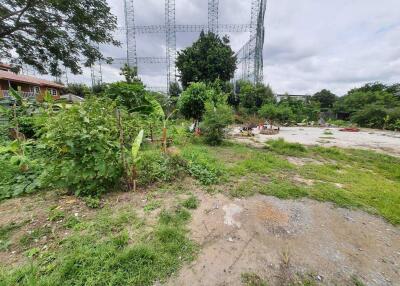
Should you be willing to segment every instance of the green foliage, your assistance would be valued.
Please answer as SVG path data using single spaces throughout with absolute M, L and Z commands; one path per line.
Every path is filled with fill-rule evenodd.
M 191 214 L 184 210 L 178 209 L 174 211 L 162 211 L 157 224 L 148 231 L 143 227 L 143 223 L 130 211 L 105 209 L 92 221 L 87 221 L 85 230 L 71 229 L 71 235 L 63 239 L 59 246 L 58 251 L 54 253 L 45 251 L 35 254 L 35 258 L 28 263 L 13 270 L 3 270 L 0 274 L 1 281 L 0 285 L 19 285 L 23 286 L 34 285 L 132 285 L 142 286 L 152 285 L 157 281 L 163 282 L 174 273 L 178 271 L 182 264 L 192 260 L 196 249 L 195 245 L 186 237 L 186 226 Z M 131 235 L 132 231 L 135 235 L 133 242 Z
M 145 98 L 146 94 L 145 88 L 143 84 L 139 82 L 133 83 L 119 82 L 115 82 L 117 83 L 110 84 L 105 92 L 105 96 L 113 100 L 115 100 L 118 105 L 126 107 L 130 111 L 138 111 L 141 107 L 149 105 Z
M 398 85 L 388 86 L 378 83 L 371 84 L 368 84 L 360 88 L 354 89 L 349 91 L 348 94 L 340 98 L 335 105 L 335 111 L 341 114 L 345 114 L 349 116 L 352 122 L 356 123 L 363 127 L 382 128 L 396 129 L 396 124 L 397 120 L 400 120 L 400 97 L 396 94 L 399 92 Z
M 217 145 L 221 144 L 224 138 L 225 132 L 226 127 L 233 122 L 233 112 L 230 106 L 226 104 L 218 104 L 216 105 L 212 102 L 208 101 L 205 105 L 205 112 L 203 117 L 203 121 L 201 127 L 203 133 L 205 137 L 206 142 L 211 145 Z
M 170 181 L 175 178 L 180 174 L 184 173 L 186 164 L 185 160 L 176 155 L 169 155 L 165 154 L 158 150 L 146 150 L 141 154 L 141 159 L 138 163 L 137 167 L 138 175 L 138 180 L 140 185 L 146 185 L 157 182 L 166 182 Z
M 237 81 L 236 92 L 239 96 L 240 105 L 247 109 L 251 112 L 256 112 L 258 108 L 260 108 L 264 104 L 275 103 L 275 98 L 273 92 L 269 85 L 267 86 L 261 83 L 255 85 L 250 82 L 246 81 Z
M 180 87 L 178 82 L 171 82 L 170 86 L 169 87 L 169 96 L 173 98 L 177 98 L 181 95 L 182 91 L 181 87 Z
M 87 195 L 96 196 L 108 190 L 118 184 L 122 170 L 120 160 L 120 148 L 118 140 L 119 136 L 115 114 L 115 104 L 109 100 L 92 98 L 79 105 L 75 105 L 68 109 L 63 110 L 46 123 L 42 138 L 42 146 L 46 151 L 46 170 L 43 175 L 47 186 L 64 188 L 78 195 L 87 196 Z
M 130 84 L 134 83 L 136 84 L 140 84 L 142 83 L 138 77 L 137 68 L 138 67 L 131 67 L 127 64 L 125 63 L 123 67 L 122 66 L 120 75 L 123 75 L 125 78 L 126 83 Z
M 185 118 L 190 119 L 200 120 L 205 110 L 205 103 L 209 98 L 209 90 L 205 83 L 193 83 L 182 93 L 179 99 L 177 104 L 178 108 L 181 113 Z
M 308 151 L 306 147 L 298 143 L 293 143 L 285 142 L 284 139 L 280 138 L 276 140 L 271 140 L 267 141 L 267 148 L 277 153 L 282 155 L 295 156 L 302 156 L 307 155 Z
M 188 209 L 197 209 L 199 204 L 199 200 L 193 195 L 192 194 L 189 198 L 182 202 L 182 206 Z
M 63 211 L 59 208 L 55 207 L 50 209 L 48 217 L 48 220 L 53 222 L 62 220 L 63 218 L 64 220 L 65 215 L 64 211 Z
M 26 222 L 20 223 L 15 223 L 13 222 L 9 224 L 4 226 L 0 226 L 0 252 L 5 251 L 7 251 L 11 245 L 10 237 L 11 237 L 14 232 L 15 231 L 22 227 L 25 223 Z
M 119 43 L 113 39 L 113 32 L 117 27 L 117 18 L 111 12 L 107 2 L 103 0 L 94 0 L 88 1 L 72 0 L 67 3 L 63 1 L 28 1 L 10 0 L 1 2 L 0 8 L 2 12 L 0 26 L 0 54 L 5 58 L 11 59 L 16 65 L 17 69 L 21 68 L 22 64 L 27 64 L 34 67 L 43 74 L 61 75 L 64 67 L 68 68 L 75 74 L 81 73 L 81 61 L 87 66 L 93 65 L 96 61 L 105 59 L 102 55 L 98 44 L 109 44 L 118 45 Z
M 216 159 L 208 155 L 206 149 L 202 148 L 197 148 L 194 146 L 188 146 L 183 150 L 182 155 L 188 162 L 187 171 L 188 169 L 189 174 L 198 180 L 204 185 L 210 185 L 215 184 L 219 182 L 223 174 L 224 170 L 223 166 L 217 163 Z
M 89 96 L 91 94 L 91 90 L 90 89 L 86 84 L 72 83 L 70 84 L 68 84 L 66 88 L 66 93 L 70 93 L 84 98 Z
M 156 200 L 153 200 L 151 201 L 144 206 L 144 208 L 143 208 L 145 212 L 150 212 L 157 209 L 161 207 L 161 202 Z
M 336 95 L 331 92 L 331 91 L 324 89 L 316 93 L 312 96 L 312 100 L 319 103 L 319 104 L 322 109 L 328 109 L 333 108 L 334 104 L 335 103 L 337 99 Z
M 0 171 L 0 201 L 4 199 L 13 197 L 38 191 L 42 186 L 39 176 L 43 170 L 43 166 L 41 160 L 41 154 L 33 143 L 32 141 L 5 141 L 3 146 L 0 145 Z
M 271 124 L 272 126 L 276 121 L 279 125 L 280 124 L 286 123 L 292 121 L 292 120 L 294 116 L 291 109 L 287 106 L 283 105 L 278 105 L 270 103 L 271 104 L 266 104 L 262 106 L 260 110 L 258 111 L 259 115 L 267 119 Z
M 229 39 L 225 37 L 221 39 L 218 35 L 211 33 L 206 34 L 202 32 L 199 39 L 189 47 L 179 52 L 177 58 L 176 65 L 181 74 L 181 81 L 184 88 L 188 87 L 191 83 L 200 82 L 210 83 L 219 78 L 223 81 L 229 81 L 233 76 L 236 69 L 236 57 L 234 56 L 234 52 L 229 45 Z
M 100 207 L 100 199 L 98 197 L 94 196 L 85 196 L 87 197 L 83 197 L 85 198 L 83 199 L 86 205 L 87 206 L 91 208 L 95 209 Z

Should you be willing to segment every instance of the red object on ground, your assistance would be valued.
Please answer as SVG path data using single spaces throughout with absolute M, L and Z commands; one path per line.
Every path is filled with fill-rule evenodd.
M 339 131 L 346 132 L 358 132 L 361 130 L 358 128 L 342 128 L 344 129 L 339 129 Z

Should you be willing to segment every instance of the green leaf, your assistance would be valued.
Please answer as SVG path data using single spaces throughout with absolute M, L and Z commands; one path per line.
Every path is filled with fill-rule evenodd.
M 141 130 L 135 139 L 132 145 L 131 153 L 133 160 L 136 160 L 137 158 L 140 147 L 143 140 L 143 136 L 144 132 L 145 131 Z
M 148 101 L 152 108 L 152 110 L 151 114 L 156 116 L 157 117 L 164 118 L 165 116 L 165 114 L 162 107 L 158 101 L 154 98 L 148 94 L 146 94 L 145 97 L 146 100 Z
M 14 90 L 15 89 L 11 88 L 9 90 L 11 98 L 12 97 L 19 102 L 22 102 L 22 96 L 19 92 Z

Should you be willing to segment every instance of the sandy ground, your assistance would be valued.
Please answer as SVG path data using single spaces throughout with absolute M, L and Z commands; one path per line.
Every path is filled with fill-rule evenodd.
M 256 129 L 252 132 L 256 135 L 250 139 L 243 137 L 235 137 L 238 141 L 258 143 L 263 143 L 271 139 L 283 138 L 285 141 L 307 145 L 320 145 L 328 147 L 335 146 L 345 148 L 357 148 L 374 150 L 380 152 L 382 152 L 396 156 L 400 156 L 400 133 L 396 132 L 368 129 L 363 129 L 359 132 L 345 132 L 339 131 L 340 128 L 299 127 L 282 127 L 279 134 L 275 135 L 263 135 Z M 234 128 L 233 134 L 237 135 L 239 132 L 239 128 Z M 329 131 L 334 134 L 330 135 L 324 134 L 325 131 Z
M 191 264 L 184 267 L 167 285 L 241 285 L 241 273 L 255 273 L 268 281 L 269 285 L 286 285 L 285 281 L 295 277 L 310 277 L 320 285 L 353 285 L 351 277 L 356 276 L 367 285 L 400 285 L 400 229 L 388 224 L 381 219 L 362 212 L 338 208 L 328 203 L 322 203 L 309 200 L 280 200 L 276 198 L 259 195 L 250 198 L 232 200 L 221 194 L 212 196 L 202 193 L 197 193 L 201 200 L 200 207 L 194 213 L 190 226 L 192 238 L 201 246 L 198 258 Z

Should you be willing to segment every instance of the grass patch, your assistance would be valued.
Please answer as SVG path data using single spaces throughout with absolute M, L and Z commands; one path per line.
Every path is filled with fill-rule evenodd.
M 145 205 L 144 208 L 143 208 L 145 212 L 150 212 L 157 209 L 161 207 L 161 202 L 156 200 L 152 200 L 154 201 L 150 201 L 147 205 L 146 203 L 146 207 Z
M 44 226 L 35 229 L 24 234 L 20 239 L 20 244 L 23 248 L 27 248 L 45 236 L 47 236 L 51 234 L 51 230 L 50 227 L 46 226 Z
M 239 183 L 239 185 L 229 191 L 229 194 L 233 197 L 238 198 L 242 198 L 251 196 L 255 194 L 256 192 L 256 185 L 253 180 L 249 179 L 244 182 Z
M 259 192 L 262 194 L 271 196 L 275 196 L 282 199 L 291 199 L 300 198 L 304 197 L 308 195 L 307 189 L 305 187 L 301 187 L 294 184 L 289 181 L 275 179 L 263 187 Z
M 199 205 L 199 200 L 193 195 L 192 194 L 189 198 L 182 202 L 182 206 L 188 209 L 197 209 Z
M 132 212 L 127 209 L 101 210 L 93 221 L 82 223 L 86 226 L 81 229 L 75 229 L 70 236 L 59 242 L 59 248 L 57 252 L 45 251 L 35 251 L 31 258 L 31 262 L 19 269 L 0 269 L 0 285 L 108 285 L 153 285 L 155 281 L 163 281 L 173 273 L 179 270 L 182 264 L 193 259 L 197 247 L 187 237 L 186 223 L 190 218 L 190 212 L 177 207 L 174 211 L 164 211 L 160 214 L 158 223 L 150 229 L 144 227 L 143 221 Z
M 267 282 L 265 281 L 256 274 L 254 273 L 242 273 L 241 276 L 241 280 L 244 286 L 268 286 Z
M 21 223 L 14 223 L 14 222 L 7 225 L 3 226 L 0 227 L 0 251 L 4 251 L 8 250 L 11 245 L 11 243 L 10 238 L 13 232 L 21 227 L 26 224 L 25 222 Z
M 304 146 L 302 144 L 296 143 L 290 143 L 283 140 L 285 139 L 279 138 L 281 139 L 267 141 L 266 145 L 268 149 L 276 153 L 281 155 L 294 156 L 303 156 L 307 154 L 308 153 L 308 149 Z

